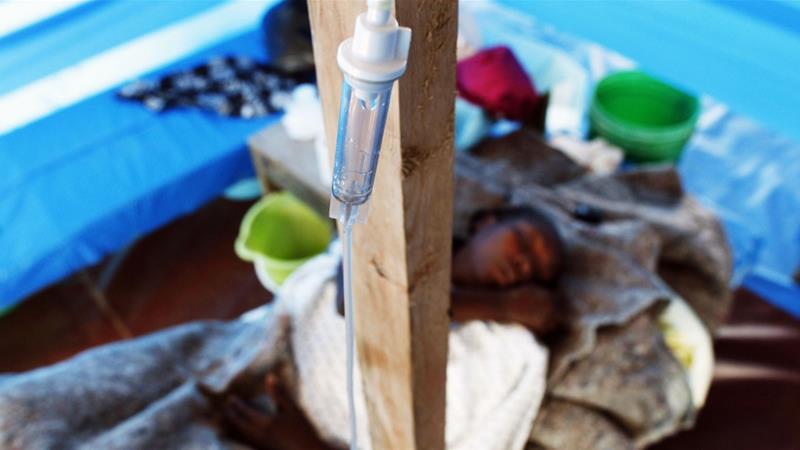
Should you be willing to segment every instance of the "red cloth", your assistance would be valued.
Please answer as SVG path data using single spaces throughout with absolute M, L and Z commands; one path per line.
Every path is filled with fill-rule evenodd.
M 542 98 L 537 92 L 533 83 L 509 47 L 501 46 L 483 50 L 470 57 L 460 61 L 457 65 L 457 87 L 460 96 L 469 101 L 483 108 L 494 115 L 511 120 L 524 120 L 529 118 L 537 112 Z

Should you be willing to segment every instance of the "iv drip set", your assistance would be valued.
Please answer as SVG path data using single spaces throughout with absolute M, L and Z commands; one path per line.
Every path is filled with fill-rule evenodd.
M 354 36 L 343 41 L 338 49 L 337 60 L 344 77 L 340 107 L 333 178 L 330 215 L 345 225 L 344 212 L 352 212 L 350 219 L 363 224 L 366 220 L 369 200 L 374 182 L 393 84 L 405 71 L 411 36 L 410 28 L 400 27 L 391 13 L 393 4 L 391 0 L 368 0 L 368 11 L 357 16 Z
M 405 72 L 412 31 L 405 27 L 400 27 L 392 14 L 393 0 L 367 0 L 367 11 L 357 16 L 354 35 L 341 43 L 337 53 L 338 64 L 344 75 L 338 123 L 335 160 L 332 179 L 330 217 L 338 220 L 343 230 L 342 258 L 346 327 L 348 401 L 350 418 L 350 450 L 358 450 L 354 386 L 355 349 L 352 285 L 352 224 L 366 222 L 370 197 L 372 193 L 393 84 Z

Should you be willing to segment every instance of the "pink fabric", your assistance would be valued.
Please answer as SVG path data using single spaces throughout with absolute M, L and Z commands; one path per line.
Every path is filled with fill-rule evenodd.
M 483 108 L 493 115 L 511 120 L 527 120 L 537 111 L 542 98 L 538 93 L 532 81 L 512 52 L 508 47 L 501 46 L 483 50 L 457 63 L 457 88 L 461 97 Z

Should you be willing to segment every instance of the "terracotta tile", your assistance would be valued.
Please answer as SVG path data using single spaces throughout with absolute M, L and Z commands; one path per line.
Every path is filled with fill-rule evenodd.
M 111 303 L 136 336 L 179 323 L 201 319 L 231 319 L 268 301 L 271 297 L 260 285 L 250 264 L 239 260 L 233 249 L 240 222 L 250 203 L 217 200 L 199 211 L 160 230 L 138 243 L 126 257 L 112 281 L 107 293 Z
M 231 319 L 270 300 L 271 296 L 261 287 L 250 264 L 243 262 L 234 254 L 233 247 L 241 219 L 251 203 L 216 200 L 192 214 L 180 219 L 142 239 L 133 245 L 116 272 L 105 294 L 111 309 L 136 336 L 169 326 L 197 319 Z M 87 348 L 123 338 L 106 315 L 98 307 L 79 276 L 74 276 L 29 298 L 13 311 L 0 319 L 0 372 L 25 370 L 59 361 Z M 102 272 L 103 265 L 87 269 L 88 277 L 97 280 Z
M 768 449 L 773 450 L 792 450 L 800 448 L 800 427 L 796 426 L 800 413 L 800 358 L 796 352 L 800 342 L 800 322 L 750 292 L 742 290 L 737 293 L 727 325 L 728 331 L 721 334 L 715 341 L 716 368 L 726 367 L 728 372 L 741 368 L 740 373 L 767 373 L 771 371 L 781 374 L 781 377 L 743 376 L 739 379 L 714 378 L 704 409 L 700 413 L 693 429 L 669 438 L 653 447 L 654 450 L 714 449 L 735 450 Z M 776 329 L 782 332 L 774 336 L 770 333 Z
M 706 406 L 699 415 L 694 429 L 676 435 L 652 447 L 652 450 L 682 450 L 693 449 L 716 450 L 751 450 L 758 449 L 781 450 L 795 450 L 800 448 L 800 428 L 797 421 L 800 416 L 800 383 L 785 381 L 769 381 L 761 379 L 716 382 L 712 384 Z
M 119 339 L 120 336 L 95 305 L 83 285 L 73 278 L 34 295 L 8 314 L 0 318 L 0 372 L 19 371 L 26 370 L 59 361 L 90 347 Z

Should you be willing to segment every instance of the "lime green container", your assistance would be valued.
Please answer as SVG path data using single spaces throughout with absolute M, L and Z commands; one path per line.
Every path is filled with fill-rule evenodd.
M 590 119 L 593 132 L 613 144 L 622 148 L 630 159 L 642 162 L 677 161 L 683 148 L 693 133 L 699 112 L 699 103 L 697 98 L 639 71 L 625 71 L 611 74 L 600 81 L 595 90 L 590 110 Z
M 325 251 L 331 238 L 332 229 L 328 220 L 320 216 L 304 203 L 289 193 L 279 193 L 266 196 L 250 208 L 243 219 L 235 245 L 236 254 L 244 260 L 253 262 L 258 266 L 262 265 L 272 282 L 280 286 L 292 272 L 309 259 Z

